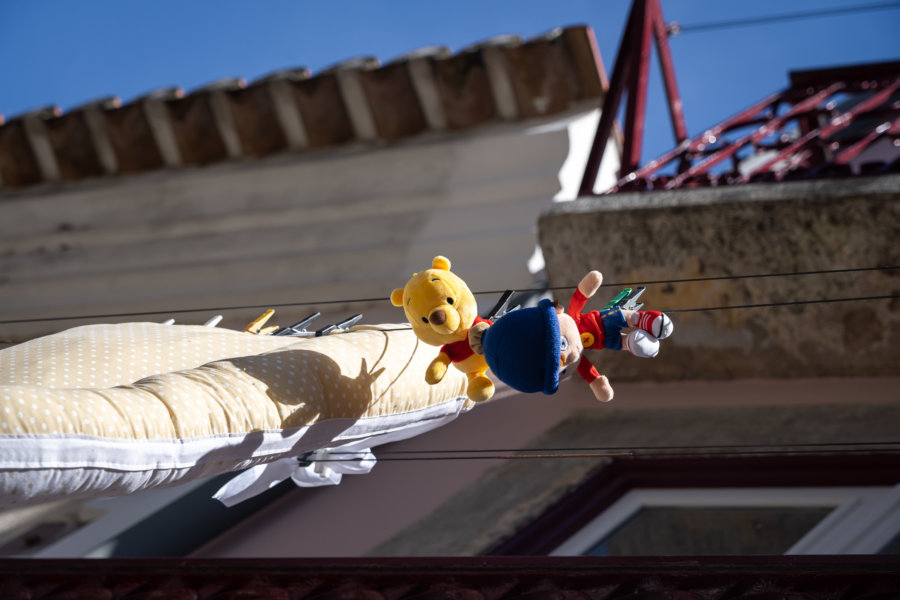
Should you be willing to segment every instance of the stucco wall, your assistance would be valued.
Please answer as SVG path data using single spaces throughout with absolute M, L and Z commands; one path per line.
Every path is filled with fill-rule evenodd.
M 545 431 L 524 444 L 522 448 L 645 448 L 665 446 L 722 445 L 752 445 L 758 449 L 783 444 L 828 444 L 891 439 L 900 410 L 890 393 L 898 378 L 839 379 L 750 382 L 616 383 L 617 397 L 611 404 L 596 404 L 584 384 L 576 379 L 565 382 L 556 396 L 520 395 L 494 408 L 494 414 L 473 412 L 473 416 L 487 422 L 505 408 L 508 418 L 518 409 L 524 415 L 541 405 L 555 405 L 557 421 L 547 418 Z M 532 520 L 589 476 L 606 465 L 609 459 L 574 457 L 564 459 L 509 460 L 484 472 L 475 482 L 458 490 L 433 512 L 369 551 L 370 555 L 395 556 L 475 555 L 487 551 Z M 867 400 L 851 399 L 854 391 Z M 501 447 L 497 438 L 490 447 Z M 548 417 L 552 408 L 543 406 Z M 504 433 L 504 439 L 516 433 Z
M 767 184 L 595 197 L 558 205 L 539 219 L 539 233 L 551 286 L 574 286 L 589 268 L 602 271 L 607 283 L 899 265 L 900 175 L 879 177 Z M 702 379 L 884 375 L 900 373 L 900 299 L 849 302 L 698 312 L 673 313 L 676 329 L 655 360 L 640 360 L 609 351 L 593 358 L 613 379 Z M 649 307 L 666 310 L 900 294 L 900 269 L 855 273 L 743 279 L 650 285 L 642 298 Z M 599 308 L 619 290 L 604 287 L 588 308 Z M 562 290 L 558 295 L 565 302 L 569 293 Z
M 559 189 L 558 171 L 569 150 L 565 125 L 530 133 L 522 126 L 493 127 L 466 135 L 439 136 L 387 147 L 358 147 L 249 162 L 238 161 L 206 168 L 176 170 L 69 185 L 46 186 L 0 196 L 0 320 L 159 310 L 172 312 L 144 317 L 155 322 L 174 316 L 179 323 L 203 323 L 216 311 L 179 314 L 178 309 L 376 298 L 384 301 L 355 304 L 326 304 L 278 309 L 272 323 L 287 325 L 316 310 L 323 312 L 322 326 L 331 312 L 339 318 L 363 311 L 368 322 L 403 320 L 385 298 L 414 272 L 430 266 L 432 256 L 443 253 L 474 290 L 532 285 L 526 264 L 536 245 L 536 218 Z M 79 320 L 0 325 L 0 339 L 33 337 L 77 325 Z M 241 327 L 260 314 L 262 308 L 226 312 L 224 326 Z
M 899 411 L 893 397 L 899 378 L 885 378 L 771 381 L 649 383 L 613 381 L 617 396 L 611 404 L 598 404 L 578 376 L 564 380 L 557 395 L 507 393 L 508 389 L 444 427 L 388 449 L 423 453 L 453 450 L 486 450 L 515 448 L 640 447 L 671 445 L 821 443 L 890 439 Z M 338 487 L 294 490 L 196 552 L 194 557 L 355 556 L 428 556 L 471 555 L 486 550 L 545 509 L 586 475 L 603 464 L 603 459 L 499 460 L 490 457 L 509 454 L 499 450 L 474 459 L 450 460 L 391 460 L 387 455 L 368 476 L 346 477 Z M 866 398 L 862 403 L 852 394 Z

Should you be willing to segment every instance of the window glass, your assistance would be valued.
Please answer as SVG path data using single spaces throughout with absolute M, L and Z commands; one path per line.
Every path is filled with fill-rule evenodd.
M 830 507 L 645 507 L 639 510 L 609 535 L 595 544 L 584 554 L 617 556 L 636 555 L 773 555 L 782 554 L 834 509 Z
M 900 533 L 899 533 L 889 542 L 888 542 L 886 546 L 882 548 L 879 554 L 890 555 L 900 555 Z

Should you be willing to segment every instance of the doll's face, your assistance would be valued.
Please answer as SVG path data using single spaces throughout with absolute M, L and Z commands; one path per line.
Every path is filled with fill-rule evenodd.
M 576 363 L 580 358 L 583 351 L 583 343 L 577 325 L 572 317 L 558 308 L 557 313 L 561 338 L 560 353 L 560 368 Z

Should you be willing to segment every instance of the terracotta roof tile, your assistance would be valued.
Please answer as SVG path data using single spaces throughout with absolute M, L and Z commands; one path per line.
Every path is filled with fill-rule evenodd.
M 593 90 L 588 93 L 600 97 L 603 93 L 603 88 L 606 84 L 602 66 L 599 78 L 594 70 L 582 71 L 583 59 L 570 60 L 570 56 L 587 57 L 596 54 L 596 45 L 588 30 L 578 29 L 557 29 L 526 44 L 504 47 L 502 53 L 509 66 L 516 97 L 519 115 L 526 118 L 553 114 L 564 110 L 586 90 Z
M 55 106 L 5 120 L 0 115 L 0 189 L 17 189 L 48 182 L 68 182 L 114 174 L 128 174 L 170 167 L 207 165 L 232 159 L 266 157 L 280 152 L 318 149 L 354 142 L 393 142 L 432 131 L 458 132 L 490 123 L 545 117 L 574 109 L 582 102 L 599 103 L 607 82 L 590 27 L 579 26 L 558 30 L 526 42 L 515 36 L 501 36 L 454 53 L 441 46 L 415 51 L 383 65 L 371 57 L 350 60 L 313 75 L 304 68 L 284 70 L 248 83 L 238 78 L 220 81 L 185 94 L 180 88 L 163 89 L 123 104 L 116 98 L 107 98 L 63 113 Z
M 42 181 L 43 177 L 34 152 L 28 139 L 24 117 L 8 123 L 0 129 L 0 184 L 6 187 L 22 187 L 36 184 Z
M 68 181 L 91 177 L 99 176 L 105 173 L 105 169 L 100 157 L 100 152 L 94 140 L 88 121 L 88 110 L 81 110 L 63 115 L 59 118 L 49 119 L 44 122 L 50 144 L 54 152 L 61 181 Z
M 230 80 L 208 86 L 184 97 L 164 101 L 162 105 L 165 109 L 175 138 L 182 163 L 186 165 L 204 165 L 241 156 L 242 152 L 240 143 L 228 103 L 224 96 L 226 90 L 231 91 L 243 88 L 247 84 L 242 80 Z
M 289 83 L 305 131 L 309 148 L 320 148 L 343 143 L 353 139 L 354 133 L 349 114 L 342 98 L 336 75 L 332 73 L 327 73 L 308 80 Z
M 118 109 L 103 111 L 103 118 L 115 157 L 117 171 L 126 174 L 155 169 L 165 166 L 165 162 L 155 140 L 151 124 L 142 102 L 137 101 Z
M 370 110 L 377 137 L 386 140 L 396 140 L 419 134 L 427 130 L 428 125 L 414 86 L 411 72 L 406 62 L 396 62 L 380 68 L 359 72 L 359 82 Z
M 261 157 L 288 149 L 287 137 L 281 125 L 274 95 L 270 92 L 268 82 L 259 82 L 245 88 L 234 89 L 223 93 L 222 98 L 231 116 L 233 126 L 240 144 L 240 150 L 244 155 L 252 157 Z
M 155 145 L 162 160 L 162 165 L 173 167 L 183 164 L 177 137 L 175 132 L 176 126 L 172 121 L 167 104 L 184 98 L 184 91 L 180 88 L 169 88 L 159 90 L 141 98 L 137 101 L 148 124 L 151 137 L 146 143 Z

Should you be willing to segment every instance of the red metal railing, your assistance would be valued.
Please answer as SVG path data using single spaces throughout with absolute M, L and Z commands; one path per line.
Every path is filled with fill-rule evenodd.
M 673 132 L 678 143 L 686 139 L 687 132 L 667 38 L 667 32 L 659 0 L 634 0 L 618 51 L 609 89 L 605 98 L 597 131 L 580 187 L 579 196 L 593 195 L 593 189 L 607 142 L 613 130 L 613 124 L 624 94 L 628 93 L 626 112 L 622 169 L 628 173 L 639 165 L 642 146 L 650 56 L 651 40 L 655 40 L 667 96 Z
M 688 139 L 659 0 L 634 0 L 592 147 L 580 187 L 579 196 L 594 195 L 593 188 L 623 95 L 627 92 L 622 163 L 617 183 L 605 193 L 670 189 L 842 175 L 874 174 L 900 171 L 900 61 L 791 73 L 791 85 L 693 138 Z M 676 148 L 640 167 L 651 40 L 656 41 L 675 139 Z

